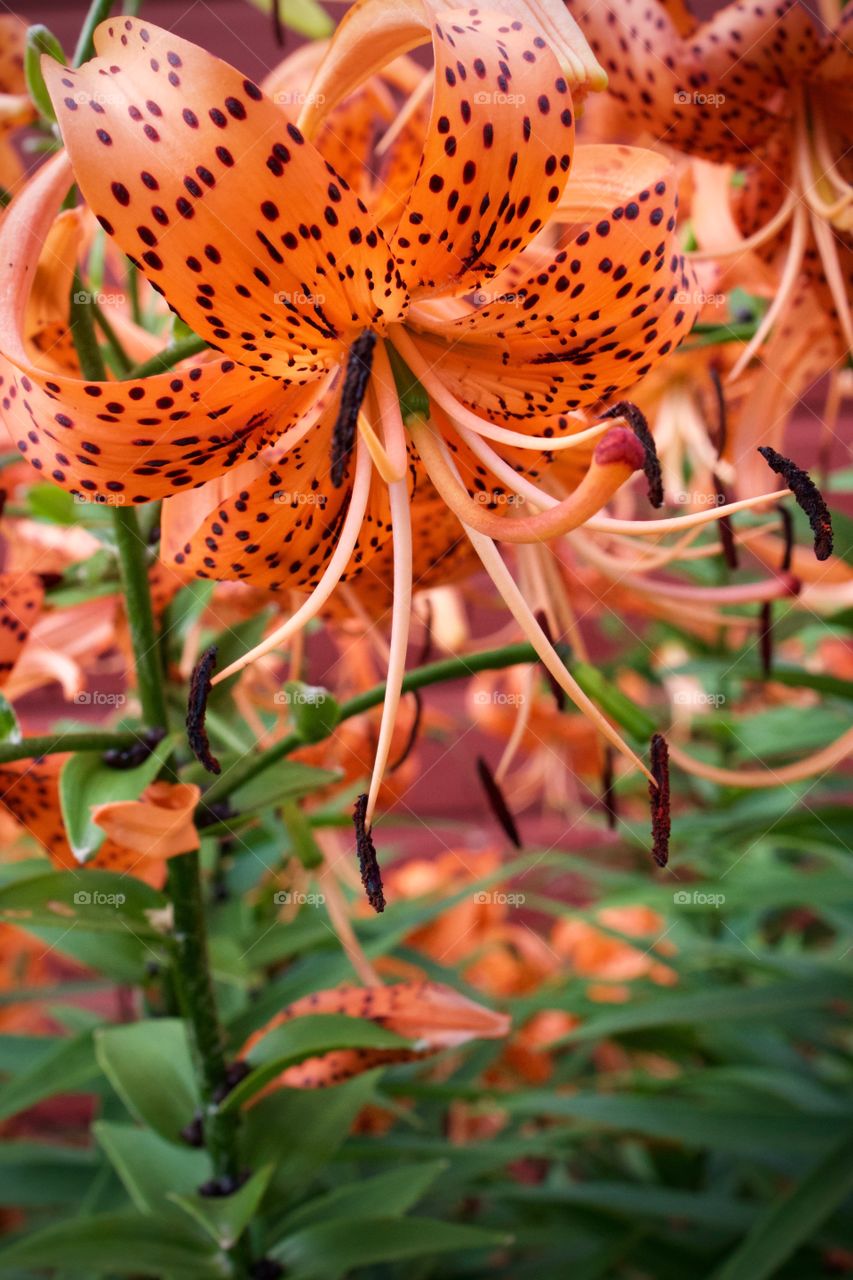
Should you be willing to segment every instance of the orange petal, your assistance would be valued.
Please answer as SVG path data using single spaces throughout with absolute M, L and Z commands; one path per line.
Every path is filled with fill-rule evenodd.
M 24 647 L 41 609 L 44 597 L 44 590 L 40 577 L 35 574 L 2 573 L 0 577 L 0 686 L 9 677 Z
M 200 788 L 193 784 L 158 781 L 150 785 L 139 800 L 114 802 L 92 806 L 91 813 L 93 821 L 105 831 L 111 844 L 138 858 L 165 859 L 199 848 L 199 837 L 192 818 L 201 794 Z
M 485 1008 L 443 985 L 425 982 L 361 988 L 345 987 L 318 992 L 296 1001 L 272 1019 L 264 1028 L 253 1034 L 243 1047 L 240 1057 L 249 1056 L 253 1047 L 270 1031 L 293 1018 L 325 1013 L 333 1013 L 369 1019 L 417 1043 L 414 1049 L 358 1050 L 339 1051 L 311 1059 L 285 1071 L 267 1088 L 286 1087 L 302 1088 L 325 1087 L 385 1063 L 405 1061 L 462 1045 L 476 1038 L 500 1038 L 508 1034 L 510 1021 L 508 1017 Z
M 50 855 L 57 866 L 67 869 L 80 869 L 66 837 L 61 814 L 58 783 L 59 773 L 68 756 L 56 754 L 39 761 L 26 760 L 0 765 L 0 806 L 12 816 Z
M 45 59 L 44 73 L 79 186 L 102 224 L 188 323 L 233 358 L 293 383 L 311 380 L 337 359 L 341 336 L 353 325 L 353 315 L 370 316 L 385 306 L 396 316 L 402 295 L 386 278 L 389 253 L 355 196 L 255 84 L 202 49 L 154 25 L 127 17 L 101 23 L 94 38 L 99 56 L 75 71 Z

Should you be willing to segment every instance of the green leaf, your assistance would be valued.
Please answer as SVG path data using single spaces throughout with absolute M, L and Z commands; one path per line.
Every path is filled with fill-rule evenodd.
M 77 520 L 78 509 L 71 494 L 53 485 L 44 483 L 31 486 L 27 494 L 27 504 L 32 515 L 55 524 L 66 525 L 73 525 Z
M 260 811 L 287 801 L 311 794 L 340 779 L 340 772 L 315 767 L 296 761 L 285 760 L 272 769 L 263 772 L 234 791 L 231 798 L 234 809 L 241 814 Z
M 853 1190 L 853 1133 L 848 1132 L 789 1194 L 774 1202 L 755 1224 L 742 1243 L 714 1275 L 712 1280 L 763 1280 L 776 1274 L 778 1269 L 800 1245 L 805 1244 L 826 1219 L 835 1211 Z
M 352 1048 L 384 1049 L 411 1047 L 411 1042 L 368 1020 L 333 1014 L 318 1014 L 292 1020 L 273 1029 L 253 1047 L 249 1060 L 255 1069 L 230 1092 L 221 1106 L 223 1112 L 236 1110 L 284 1070 L 308 1058 L 337 1050 Z
M 511 1238 L 504 1233 L 423 1218 L 368 1217 L 362 1213 L 358 1218 L 313 1225 L 289 1237 L 269 1250 L 270 1255 L 285 1265 L 289 1280 L 329 1280 L 363 1267 L 380 1263 L 432 1256 L 441 1253 L 459 1253 L 465 1250 L 491 1248 L 508 1243 Z
M 0 1273 L 22 1266 L 82 1270 L 89 1277 L 105 1273 L 136 1276 L 147 1273 L 160 1276 L 172 1273 L 200 1280 L 225 1280 L 233 1274 L 227 1258 L 195 1232 L 172 1220 L 161 1231 L 154 1228 L 150 1217 L 127 1212 L 75 1217 L 14 1240 L 0 1251 Z
M 19 743 L 22 739 L 21 731 L 15 711 L 4 695 L 0 692 L 0 743 Z
M 396 1165 L 393 1170 L 338 1187 L 323 1195 L 313 1198 L 288 1215 L 283 1226 L 290 1232 L 312 1223 L 359 1216 L 367 1205 L 380 1205 L 384 1216 L 402 1216 L 411 1210 L 426 1194 L 438 1178 L 450 1165 L 449 1160 L 434 1160 L 415 1165 Z
M 287 4 L 280 4 L 283 24 L 311 40 L 327 38 L 332 32 L 334 23 L 316 0 L 287 0 Z M 253 4 L 267 14 L 271 13 L 272 0 L 252 0 Z
M 157 776 L 175 743 L 175 738 L 164 738 L 142 764 L 135 768 L 127 769 L 114 768 L 104 763 L 101 752 L 79 752 L 68 759 L 61 770 L 59 785 L 62 814 L 72 851 L 79 862 L 84 863 L 96 853 L 106 838 L 106 832 L 92 821 L 90 811 L 92 805 L 120 801 L 136 800 Z
M 716 990 L 674 995 L 653 995 L 645 1000 L 639 1000 L 587 1020 L 558 1040 L 555 1044 L 577 1043 L 655 1027 L 695 1024 L 701 1026 L 714 1022 L 777 1020 L 795 1016 L 804 1009 L 821 1007 L 843 997 L 848 984 L 840 977 L 833 981 L 829 975 L 818 980 L 769 984 L 754 988 L 728 987 Z
M 52 102 L 44 81 L 41 66 L 42 55 L 48 55 L 62 65 L 66 65 L 66 58 L 60 43 L 43 23 L 28 27 L 25 57 L 25 75 L 28 91 L 33 102 L 42 117 L 47 120 L 55 121 L 56 117 Z
M 74 927 L 125 934 L 129 931 L 144 936 L 157 935 L 144 913 L 163 908 L 165 897 L 145 883 L 132 877 L 101 871 L 87 870 L 78 872 L 53 872 L 17 881 L 0 888 L 0 916 L 14 923 L 55 926 L 63 923 L 69 930 Z
M 94 1134 L 138 1210 L 145 1213 L 161 1211 L 167 1206 L 167 1193 L 192 1192 L 209 1177 L 209 1159 L 204 1151 L 185 1146 L 181 1147 L 167 1141 L 155 1132 L 135 1125 L 98 1121 L 92 1126 Z
M 0 1146 L 0 1179 L 4 1186 L 4 1201 L 8 1207 L 23 1208 L 40 1208 L 44 1206 L 74 1205 L 85 1192 L 97 1170 L 96 1153 L 85 1149 L 52 1145 L 43 1142 L 19 1142 L 6 1140 Z
M 130 1111 L 168 1141 L 180 1142 L 180 1131 L 192 1120 L 199 1103 L 199 1099 L 185 1024 L 179 1019 L 154 1019 L 100 1030 L 95 1035 L 96 1057 L 103 1071 Z
M 97 1077 L 97 1066 L 93 1050 L 92 1033 L 88 1031 L 81 1035 L 60 1040 L 54 1049 L 44 1056 L 32 1067 L 0 1087 L 0 1120 L 22 1111 L 51 1096 L 82 1090 Z
M 271 1162 L 257 1170 L 237 1191 L 227 1196 L 180 1195 L 170 1192 L 168 1198 L 191 1216 L 222 1249 L 230 1249 L 240 1237 L 256 1213 L 265 1194 L 275 1167 Z

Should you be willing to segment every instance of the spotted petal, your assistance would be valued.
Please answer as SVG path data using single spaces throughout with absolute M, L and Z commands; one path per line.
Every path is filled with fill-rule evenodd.
M 11 673 L 26 643 L 32 629 L 39 615 L 44 597 L 44 588 L 38 575 L 34 573 L 1 573 L 0 578 L 0 685 L 4 684 Z
M 419 167 L 391 242 L 401 273 L 411 290 L 462 292 L 494 274 L 540 231 L 559 199 L 570 168 L 574 131 L 572 100 L 566 77 L 545 38 L 519 20 L 491 11 L 438 8 L 412 1 L 406 5 L 361 8 L 353 26 L 343 23 L 311 91 L 318 98 L 335 91 L 328 79 L 333 69 L 347 83 L 350 37 L 372 31 L 370 53 L 361 49 L 362 66 L 378 66 L 380 51 L 389 56 L 431 38 L 434 52 L 434 96 Z M 312 100 L 306 110 L 312 124 L 320 119 Z
M 575 228 L 575 236 L 511 294 L 450 322 L 417 317 L 424 334 L 418 344 L 436 372 L 462 398 L 496 420 L 515 412 L 524 416 L 565 413 L 624 391 L 663 359 L 689 330 L 697 311 L 696 291 L 679 252 L 675 232 L 677 197 L 674 171 L 662 156 L 637 148 L 593 146 L 578 149 L 578 179 L 574 203 L 569 188 L 559 216 Z
M 99 56 L 75 71 L 45 60 L 45 76 L 80 189 L 106 229 L 190 325 L 229 356 L 258 370 L 297 381 L 311 380 L 337 358 L 341 336 L 355 316 L 368 317 L 386 307 L 396 315 L 401 295 L 389 266 L 388 251 L 356 196 L 254 83 L 203 50 L 165 31 L 134 19 L 117 18 L 99 26 L 94 39 Z
M 0 415 L 21 451 L 43 475 L 69 490 L 116 501 L 145 502 L 204 482 L 257 452 L 267 441 L 274 439 L 310 405 L 318 391 L 312 384 L 285 389 L 277 379 L 263 377 L 225 358 L 216 358 L 187 369 L 129 382 L 90 382 L 48 371 L 34 365 L 24 339 L 27 297 L 44 242 L 71 177 L 67 158 L 61 155 L 40 170 L 11 205 L 0 228 L 0 256 L 7 267 L 0 280 Z

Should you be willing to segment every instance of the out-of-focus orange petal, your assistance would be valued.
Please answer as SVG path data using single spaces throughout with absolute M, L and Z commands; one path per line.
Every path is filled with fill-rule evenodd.
M 129 853 L 155 859 L 164 859 L 199 848 L 199 838 L 192 817 L 201 795 L 200 788 L 194 784 L 156 781 L 147 788 L 139 800 L 113 802 L 92 806 L 91 819 L 106 832 L 111 843 Z
M 44 589 L 40 578 L 35 574 L 2 573 L 0 577 L 0 685 L 4 684 L 10 675 L 25 645 L 38 616 L 44 599 Z
M 440 984 L 421 982 L 362 988 L 344 987 L 318 992 L 294 1002 L 248 1039 L 241 1052 L 241 1057 L 250 1057 L 252 1048 L 271 1030 L 294 1018 L 324 1013 L 333 1013 L 373 1020 L 390 1030 L 417 1043 L 415 1049 L 345 1050 L 310 1059 L 282 1073 L 267 1089 L 285 1086 L 303 1088 L 325 1087 L 381 1064 L 409 1060 L 459 1046 L 478 1038 L 501 1038 L 509 1032 L 509 1018 L 488 1009 Z
M 200 48 L 143 20 L 116 17 L 101 24 L 94 35 L 98 56 L 76 71 L 45 61 L 45 77 L 80 188 L 104 226 L 191 326 L 235 359 L 290 382 L 311 381 L 338 359 L 340 339 L 353 325 L 353 313 L 367 317 L 386 306 L 396 316 L 402 296 L 386 279 L 388 252 L 353 193 L 329 171 L 323 158 L 252 81 Z
M 62 868 L 75 868 L 79 867 L 68 842 L 62 821 L 58 783 L 59 773 L 68 756 L 57 754 L 40 761 L 26 760 L 8 763 L 0 766 L 0 804 L 50 855 L 55 864 Z

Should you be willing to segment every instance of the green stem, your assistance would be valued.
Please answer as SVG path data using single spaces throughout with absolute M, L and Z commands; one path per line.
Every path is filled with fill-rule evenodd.
M 112 355 L 119 377 L 126 377 L 133 365 L 112 325 L 98 304 L 94 301 L 93 306 L 95 320 L 105 338 Z
M 73 64 L 76 68 L 94 56 L 94 45 L 93 38 L 96 27 L 109 16 L 113 6 L 114 0 L 93 0 L 82 27 L 73 59 Z
M 0 744 L 0 765 L 20 760 L 39 758 L 53 754 L 84 751 L 100 751 L 132 745 L 139 740 L 138 734 L 131 732 L 117 732 L 93 731 L 50 734 L 25 738 L 19 742 L 14 743 L 10 742 Z
M 176 342 L 154 356 L 130 369 L 126 376 L 126 380 L 134 379 L 140 379 L 166 371 L 172 368 L 181 361 L 199 353 L 207 349 L 208 344 L 200 337 L 194 336 Z
M 480 672 L 540 661 L 532 644 L 518 643 L 500 648 L 448 658 L 418 667 L 406 673 L 402 683 L 403 692 L 410 692 L 440 682 L 464 678 Z M 244 757 L 209 787 L 204 794 L 204 805 L 208 806 L 224 799 L 244 784 L 284 758 L 304 743 L 299 735 L 292 733 L 254 757 Z M 386 695 L 386 684 L 377 685 L 342 704 L 337 724 L 383 703 Z
M 209 961 L 206 923 L 198 852 L 190 852 L 168 860 L 168 889 L 174 912 L 175 983 L 182 1012 L 191 1027 L 204 1110 L 204 1134 L 216 1178 L 237 1178 L 240 1168 L 237 1134 L 238 1116 L 221 1115 L 216 1099 L 224 1092 L 227 1076 L 225 1040 L 218 1012 Z M 168 728 L 168 708 L 149 584 L 146 548 L 135 507 L 117 505 L 111 510 L 143 718 L 150 727 Z M 75 277 L 72 300 L 72 330 L 83 376 L 92 380 L 104 378 L 103 361 L 94 330 L 91 297 L 80 288 L 79 278 Z M 233 1256 L 241 1272 L 245 1246 L 238 1245 Z M 171 762 L 161 772 L 169 780 L 177 779 Z

